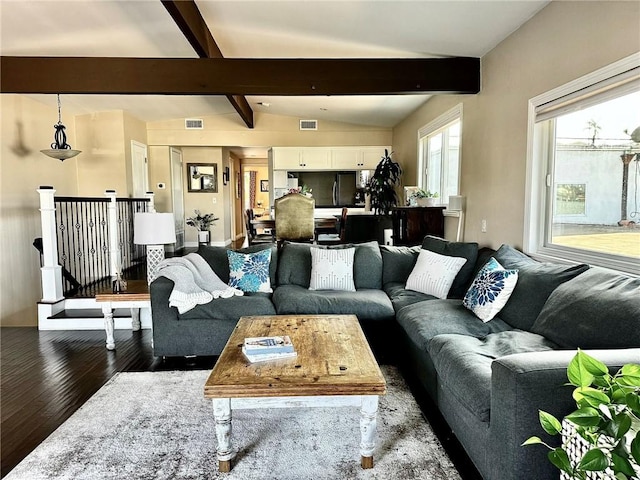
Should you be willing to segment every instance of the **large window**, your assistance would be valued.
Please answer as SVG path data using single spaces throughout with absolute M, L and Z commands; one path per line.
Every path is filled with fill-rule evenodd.
M 459 195 L 460 158 L 461 124 L 462 106 L 461 104 L 419 130 L 419 187 L 432 192 L 437 192 L 440 198 L 438 203 L 447 204 L 450 195 Z
M 640 67 L 627 60 L 532 100 L 533 137 L 529 173 L 530 204 L 528 211 L 528 227 L 526 242 L 529 252 L 593 264 L 640 274 Z

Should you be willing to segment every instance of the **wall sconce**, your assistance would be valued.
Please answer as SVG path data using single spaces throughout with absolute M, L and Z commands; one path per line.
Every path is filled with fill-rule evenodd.
M 227 185 L 229 181 L 230 177 L 230 171 L 229 167 L 224 167 L 223 173 L 222 176 L 223 181 L 223 185 Z
M 58 113 L 58 123 L 54 125 L 55 130 L 54 137 L 54 141 L 51 145 L 50 149 L 41 150 L 42 153 L 50 157 L 58 159 L 62 161 L 66 159 L 71 158 L 82 152 L 78 150 L 73 150 L 71 146 L 66 143 L 65 127 L 61 121 L 61 109 L 60 94 L 57 95 Z

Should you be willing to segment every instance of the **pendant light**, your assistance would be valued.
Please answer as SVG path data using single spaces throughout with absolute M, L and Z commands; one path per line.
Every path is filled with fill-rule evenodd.
M 60 95 L 57 93 L 58 117 L 58 123 L 54 125 L 55 130 L 54 137 L 55 142 L 51 144 L 51 149 L 40 150 L 42 153 L 50 157 L 63 161 L 66 159 L 71 158 L 82 152 L 78 150 L 73 150 L 71 146 L 66 143 L 66 138 L 65 127 L 61 121 L 61 108 Z

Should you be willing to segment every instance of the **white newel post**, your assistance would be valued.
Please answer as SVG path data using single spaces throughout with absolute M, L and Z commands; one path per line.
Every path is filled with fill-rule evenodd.
M 108 207 L 109 240 L 110 273 L 112 279 L 116 279 L 116 274 L 121 271 L 121 259 L 120 250 L 118 242 L 118 226 L 117 215 L 116 192 L 115 190 L 106 190 L 105 194 L 110 200 Z
M 41 268 L 42 294 L 43 292 L 42 302 L 50 303 L 54 303 L 63 299 L 62 275 L 62 268 L 58 263 L 57 233 L 55 215 L 55 206 L 54 197 L 56 190 L 50 186 L 41 186 L 37 191 L 40 196 L 41 225 L 42 233 L 43 255 L 43 264 Z
M 154 193 L 152 192 L 146 192 L 144 196 L 144 197 L 149 199 L 148 207 L 147 211 L 151 213 L 155 213 L 156 212 L 154 200 Z

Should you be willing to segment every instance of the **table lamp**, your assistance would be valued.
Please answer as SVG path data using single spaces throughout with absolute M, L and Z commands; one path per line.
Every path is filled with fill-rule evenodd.
M 173 213 L 165 213 L 137 212 L 134 218 L 134 244 L 147 246 L 147 280 L 149 284 L 155 278 L 159 264 L 164 258 L 164 244 L 172 243 L 176 243 L 175 226 L 175 222 Z

